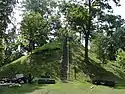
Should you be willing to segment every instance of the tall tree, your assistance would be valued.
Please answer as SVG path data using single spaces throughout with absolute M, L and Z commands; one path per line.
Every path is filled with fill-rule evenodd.
M 19 42 L 16 40 L 18 40 L 18 36 L 15 31 L 15 27 L 14 29 L 7 30 L 7 32 L 4 36 L 4 40 L 5 46 L 4 50 L 5 54 L 4 63 L 5 64 L 9 63 L 15 60 L 23 55 L 23 53 L 21 53 L 21 52 L 18 45 Z
M 1 61 L 0 62 L 0 67 L 4 62 L 4 45 L 3 47 L 4 44 L 3 43 L 4 35 L 6 31 L 8 24 L 9 23 L 11 23 L 11 21 L 9 17 L 10 17 L 13 10 L 15 3 L 16 5 L 16 0 L 0 0 L 0 57 Z
M 125 46 L 123 42 L 125 40 L 124 35 L 125 32 L 124 25 L 119 25 L 123 22 L 119 23 L 116 24 L 120 26 L 119 27 L 117 26 L 114 27 L 114 31 L 112 31 L 112 34 L 110 30 L 109 32 L 111 33 L 111 36 L 107 35 L 109 36 L 102 34 L 104 33 L 100 33 L 96 34 L 95 35 L 92 41 L 92 47 L 94 47 L 95 51 L 93 52 L 97 53 L 98 58 L 104 63 L 108 63 L 105 61 L 110 60 L 116 60 L 117 54 L 118 49 L 122 49 L 123 51 L 125 50 L 124 47 Z
M 63 56 L 61 66 L 61 80 L 67 80 L 68 79 L 69 67 L 69 52 L 68 49 L 69 51 L 68 47 L 69 49 L 68 44 L 68 37 L 66 35 L 63 40 Z
M 47 43 L 49 30 L 49 27 L 47 22 L 40 13 L 30 12 L 32 13 L 27 13 L 25 14 L 23 19 L 21 23 L 21 30 L 20 34 L 21 32 L 21 37 L 27 42 L 29 43 L 26 43 L 28 47 L 27 46 L 28 50 L 29 51 L 34 50 L 36 45 L 36 47 L 39 47 L 43 45 L 43 44 Z
M 25 0 L 23 3 L 24 8 L 25 6 L 25 11 L 30 12 L 38 12 L 42 15 L 44 15 L 45 14 L 48 18 L 48 15 L 52 15 L 53 9 L 54 8 L 56 7 L 56 1 L 54 0 Z
M 106 0 L 100 0 L 102 1 L 96 0 L 88 0 L 85 2 L 81 1 L 77 2 L 71 1 L 69 3 L 65 3 L 64 1 L 64 5 L 62 10 L 64 11 L 64 14 L 70 25 L 73 24 L 75 25 L 75 28 L 78 32 L 79 30 L 81 35 L 81 31 L 84 35 L 85 41 L 85 62 L 88 63 L 89 63 L 88 56 L 88 42 L 91 36 L 91 34 L 98 30 L 98 26 L 97 25 L 101 26 L 101 25 L 100 21 L 101 23 L 106 14 L 104 10 L 107 10 L 107 14 L 108 12 L 111 13 L 112 11 L 112 7 L 109 5 L 108 0 L 104 1 Z M 118 6 L 118 1 L 116 1 L 114 2 L 117 3 Z

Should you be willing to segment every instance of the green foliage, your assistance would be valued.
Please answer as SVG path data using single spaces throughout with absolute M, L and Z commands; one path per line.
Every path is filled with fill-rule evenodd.
M 124 70 L 125 66 L 125 52 L 121 49 L 119 49 L 117 53 L 117 58 L 116 59 L 117 61 L 116 62 L 120 64 L 121 68 L 123 68 Z
M 106 60 L 116 60 L 116 54 L 119 48 L 120 49 L 124 50 L 124 45 L 123 41 L 125 40 L 124 33 L 125 33 L 124 26 L 118 27 L 117 26 L 113 28 L 115 28 L 115 31 L 110 32 L 110 31 L 108 32 L 112 35 L 106 35 L 102 33 L 95 33 L 93 39 L 92 38 L 92 43 L 91 45 L 92 49 L 95 49 L 94 52 L 97 53 L 99 59 L 104 63 L 106 63 Z
M 45 14 L 46 12 L 50 13 L 52 7 L 55 7 L 56 3 L 55 0 L 25 0 L 23 3 L 24 8 L 25 6 L 26 11 L 33 12 L 33 11 L 38 12 L 42 14 Z M 50 8 L 49 9 L 49 7 L 50 7 Z
M 21 23 L 21 33 L 20 31 L 22 39 L 25 40 L 26 44 L 25 42 L 23 45 L 27 44 L 27 46 L 29 46 L 30 51 L 32 47 L 34 51 L 35 45 L 37 46 L 35 47 L 39 47 L 46 43 L 48 39 L 49 27 L 47 22 L 40 13 L 30 12 L 32 13 L 27 13 L 25 14 L 22 22 Z
M 82 6 L 79 6 L 75 5 L 77 6 L 72 6 L 72 8 L 68 8 L 68 10 L 67 8 L 69 15 L 68 14 L 69 18 L 67 18 L 71 21 L 75 22 L 76 24 L 80 26 L 85 26 L 83 25 L 89 22 L 87 22 L 88 20 L 88 14 L 87 9 Z
M 121 41 L 125 41 L 124 34 L 124 20 L 120 16 L 116 16 L 112 14 L 112 8 L 108 2 L 110 0 L 89 0 L 89 3 L 82 3 L 82 1 L 78 2 L 77 1 L 65 2 L 60 1 L 62 5 L 57 6 L 57 2 L 53 0 L 27 0 L 23 3 L 26 10 L 23 16 L 23 19 L 21 23 L 21 33 L 20 31 L 21 37 L 18 39 L 12 35 L 15 32 L 9 32 L 7 37 L 4 33 L 7 27 L 7 23 L 10 23 L 9 17 L 13 9 L 13 5 L 15 4 L 15 0 L 0 0 L 0 6 L 1 10 L 0 11 L 0 38 L 5 39 L 6 43 L 5 58 L 5 62 L 9 62 L 18 58 L 20 59 L 13 62 L 2 67 L 0 73 L 2 75 L 8 75 L 12 76 L 16 73 L 26 73 L 30 72 L 34 74 L 32 75 L 38 76 L 47 72 L 54 77 L 60 77 L 60 62 L 63 61 L 65 63 L 61 65 L 67 64 L 66 67 L 68 67 L 67 61 L 62 60 L 62 55 L 66 53 L 67 57 L 65 58 L 69 58 L 72 72 L 73 68 L 73 64 L 76 64 L 77 73 L 84 72 L 92 77 L 101 76 L 103 77 L 108 75 L 110 79 L 118 77 L 111 72 L 109 72 L 99 65 L 100 60 L 106 63 L 107 59 L 111 60 L 115 60 L 115 59 L 119 62 L 122 67 L 124 67 L 124 53 L 119 52 L 116 59 L 116 51 L 120 48 L 125 51 L 124 45 Z M 85 40 L 85 55 L 83 52 L 83 47 L 78 40 L 79 37 L 75 34 L 80 33 L 80 37 L 83 36 Z M 95 41 L 93 43 L 95 48 L 93 52 L 88 51 L 88 42 L 90 39 Z M 25 51 L 32 52 L 30 55 L 21 57 L 23 52 L 27 52 Z M 3 53 L 3 47 L 3 42 L 0 41 L 0 52 Z M 66 18 L 64 22 L 60 22 L 61 14 Z M 54 37 L 53 39 L 58 41 L 49 40 L 50 36 Z M 119 0 L 112 0 L 118 5 Z M 1 54 L 0 56 L 1 62 L 3 59 L 3 54 Z M 64 42 L 64 48 L 62 48 L 62 39 Z M 104 10 L 108 10 L 108 13 L 104 13 Z M 17 44 L 10 41 L 18 41 Z M 20 45 L 21 51 L 17 50 Z M 117 70 L 118 72 L 122 74 L 121 70 Z M 84 61 L 84 58 L 88 60 L 89 62 Z M 62 24 L 65 24 L 65 27 L 63 28 Z M 96 70 L 100 70 L 98 74 Z M 96 56 L 100 59 L 99 61 L 96 57 Z M 90 54 L 88 58 L 88 56 L 88 52 Z M 125 77 L 120 77 L 123 78 Z
M 23 55 L 23 53 L 19 48 L 19 43 L 20 43 L 18 39 L 18 36 L 16 36 L 15 30 L 12 30 L 8 31 L 9 32 L 5 35 L 4 40 L 5 44 L 4 42 L 5 45 L 4 50 L 5 56 L 4 60 L 4 64 L 7 64 L 19 58 Z
M 104 33 L 98 34 L 97 33 L 93 36 L 96 37 L 92 40 L 91 45 L 91 49 L 90 49 L 92 52 L 97 54 L 97 58 L 101 60 L 102 63 L 107 63 L 107 59 L 109 58 L 110 51 L 107 49 L 110 47 L 110 42 L 112 42 L 108 40 L 110 39 L 106 37 L 102 34 Z M 107 46 L 108 44 L 109 46 Z
M 11 23 L 10 19 L 9 18 L 9 17 L 11 14 L 13 10 L 13 8 L 16 2 L 16 0 L 10 0 L 12 1 L 8 0 L 4 1 L 6 0 L 0 0 L 0 30 L 3 32 L 0 32 L 0 35 L 2 34 L 3 37 L 3 33 L 6 33 L 2 30 L 6 30 L 8 22 L 9 23 Z M 2 36 L 0 36 L 0 37 L 1 37 Z
M 88 44 L 90 37 L 94 36 L 93 35 L 93 33 L 100 31 L 104 34 L 106 32 L 107 32 L 107 36 L 115 27 L 121 26 L 123 21 L 118 15 L 118 17 L 111 14 L 112 7 L 111 7 L 109 3 L 103 0 L 103 1 L 94 0 L 94 1 L 89 0 L 84 3 L 81 1 L 65 1 L 61 3 L 60 8 L 62 11 L 62 12 L 66 19 L 66 22 L 69 24 L 66 26 L 70 25 L 70 29 L 71 28 L 76 31 L 76 32 L 80 34 L 80 37 L 83 36 L 85 41 L 85 62 L 88 63 Z M 107 53 L 107 56 L 115 53 L 113 48 L 113 51 L 109 51 L 112 53 Z M 108 43 L 109 46 L 111 46 L 105 49 L 110 49 L 112 48 L 112 44 Z M 104 10 L 108 10 L 107 14 L 106 12 L 105 14 Z M 114 60 L 114 54 L 112 58 L 111 56 L 111 60 L 113 58 Z M 116 0 L 115 3 L 118 3 Z M 82 38 L 79 39 L 83 40 Z M 120 24 L 117 23 L 121 22 L 120 23 Z M 107 28 L 104 28 L 105 27 Z
M 10 17 L 13 10 L 15 3 L 16 5 L 16 0 L 0 0 L 0 56 L 1 62 L 0 60 L 0 65 L 1 67 L 4 63 L 4 50 L 5 44 L 4 46 L 3 40 L 5 36 L 6 28 L 7 30 L 8 23 L 11 23 Z

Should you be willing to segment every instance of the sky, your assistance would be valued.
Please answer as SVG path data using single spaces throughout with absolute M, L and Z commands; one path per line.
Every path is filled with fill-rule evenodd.
M 120 5 L 120 7 L 116 7 L 114 3 L 111 3 L 112 6 L 114 11 L 114 14 L 118 15 L 122 15 L 120 16 L 125 19 L 125 0 L 120 0 L 121 7 Z
M 14 23 L 17 24 L 21 22 L 22 20 L 22 15 L 21 17 L 22 13 L 23 15 L 22 8 L 20 8 L 21 6 L 20 2 L 24 1 L 22 0 L 18 0 L 19 4 L 18 3 L 14 9 L 14 15 L 15 19 L 16 19 Z M 21 25 L 16 25 L 19 27 Z

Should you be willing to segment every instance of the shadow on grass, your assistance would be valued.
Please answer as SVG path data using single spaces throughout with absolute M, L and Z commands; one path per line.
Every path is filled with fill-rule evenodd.
M 116 69 L 112 66 L 110 66 L 113 70 L 113 71 L 118 73 L 120 78 L 124 78 L 125 78 L 125 73 L 118 69 Z M 125 79 L 123 79 L 123 80 L 124 80 Z M 124 83 L 125 83 L 125 82 L 124 81 Z
M 121 82 L 120 80 L 118 84 L 116 84 L 116 87 L 114 88 L 119 89 L 125 89 L 125 80 L 121 80 Z
M 125 89 L 125 85 L 119 85 L 114 88 L 116 89 Z
M 113 73 L 109 71 L 108 71 L 99 64 L 97 63 L 93 60 L 89 58 L 89 63 L 88 64 L 84 63 L 84 60 L 83 63 L 84 64 L 80 65 L 85 67 L 82 67 L 83 72 L 90 77 L 91 80 L 97 79 L 108 80 L 114 81 L 117 82 L 121 80 L 124 80 L 122 79 Z
M 32 84 L 25 84 L 20 87 L 10 87 L 12 88 L 6 87 L 0 87 L 0 94 L 26 94 L 31 93 L 36 90 L 40 89 L 44 89 L 43 88 L 42 86 L 44 85 Z

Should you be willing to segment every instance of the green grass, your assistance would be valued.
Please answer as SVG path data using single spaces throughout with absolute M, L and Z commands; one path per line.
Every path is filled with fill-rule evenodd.
M 22 56 L 22 57 L 12 62 L 1 67 L 0 68 L 0 77 L 5 76 L 9 76 L 10 78 L 15 76 L 16 73 L 22 73 L 27 76 L 30 71 L 33 74 L 31 75 L 38 76 L 45 74 L 43 73 L 49 72 L 50 75 L 55 78 L 56 77 L 58 76 L 59 69 L 58 65 L 59 66 L 60 57 L 61 57 L 59 46 L 60 44 L 57 42 L 52 42 L 54 43 L 49 43 L 44 45 L 41 47 L 34 50 L 32 55 L 30 54 L 26 56 Z
M 11 87 L 11 88 L 7 86 L 3 87 L 1 85 L 0 90 L 0 94 L 27 94 L 33 92 L 33 91 L 38 89 L 42 89 L 42 85 L 40 86 L 41 85 L 32 84 L 34 85 L 28 84 L 24 84 L 26 85 L 22 85 L 21 87 Z
M 91 86 L 93 86 L 92 84 L 85 82 L 80 82 L 76 81 L 76 82 L 63 83 L 59 83 L 52 85 L 48 85 L 44 86 L 40 85 L 33 84 L 35 85 L 27 85 L 29 84 L 24 85 L 21 87 L 12 87 L 14 88 L 2 87 L 0 89 L 0 94 L 124 94 L 125 92 L 125 86 L 120 86 L 122 87 L 118 86 L 117 88 L 112 88 L 104 86 L 95 86 L 95 84 L 93 89 L 91 89 Z
M 41 51 L 48 50 L 61 49 L 61 43 L 57 41 L 55 41 L 50 43 L 44 44 L 44 45 L 40 47 L 35 49 L 32 53 L 43 52 Z

